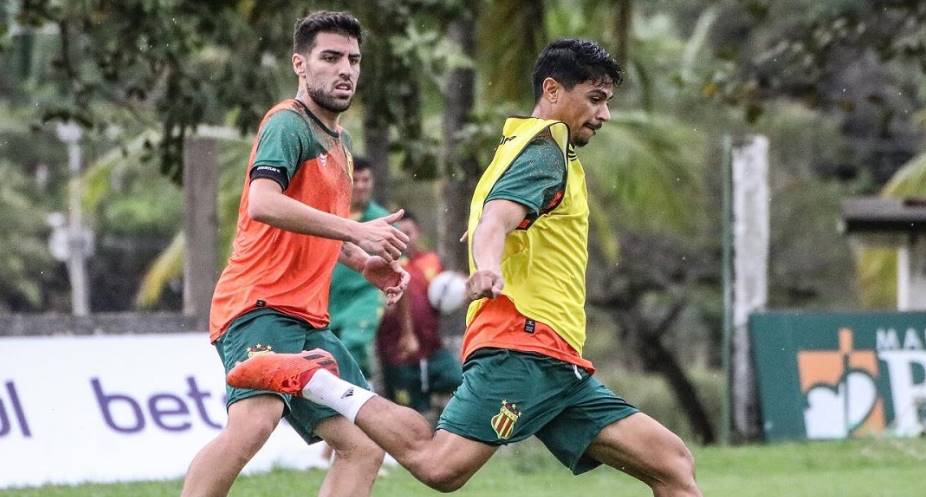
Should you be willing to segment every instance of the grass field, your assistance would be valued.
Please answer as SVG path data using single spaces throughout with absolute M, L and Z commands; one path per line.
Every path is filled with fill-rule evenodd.
M 920 497 L 925 495 L 926 440 L 890 440 L 884 439 L 736 447 L 707 447 L 694 449 L 698 467 L 698 479 L 706 496 L 721 497 Z M 649 496 L 648 488 L 627 476 L 605 467 L 575 478 L 534 441 L 503 450 L 455 496 L 486 497 Z M 60 486 L 0 491 L 0 497 L 154 497 L 179 495 L 181 481 L 164 481 L 106 485 Z M 239 478 L 232 490 L 232 497 L 293 496 L 312 496 L 316 493 L 324 474 L 321 470 L 304 472 L 279 470 L 264 474 Z M 400 467 L 391 467 L 387 475 L 379 478 L 374 488 L 373 496 L 407 497 L 439 494 L 420 484 Z

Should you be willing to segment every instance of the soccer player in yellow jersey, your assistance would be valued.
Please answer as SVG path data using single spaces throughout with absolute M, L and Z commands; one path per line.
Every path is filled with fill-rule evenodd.
M 293 354 L 266 355 L 244 362 L 227 375 L 230 384 L 283 390 L 331 407 L 351 420 L 425 484 L 444 492 L 460 488 L 502 445 L 535 436 L 576 475 L 604 464 L 642 480 L 657 497 L 701 497 L 694 475 L 694 461 L 681 439 L 593 378 L 594 366 L 581 355 L 585 340 L 585 275 L 587 262 L 588 208 L 584 171 L 572 147 L 584 146 L 610 118 L 608 103 L 622 75 L 619 66 L 597 43 L 569 38 L 551 43 L 540 54 L 531 77 L 536 103 L 530 118 L 508 118 L 494 158 L 477 185 L 470 208 L 468 235 L 471 274 L 466 286 L 471 298 L 463 347 L 463 384 L 455 391 L 434 432 L 415 412 L 376 396 Z
M 403 216 L 401 211 L 363 222 L 349 219 L 353 165 L 349 135 L 339 126 L 339 116 L 351 103 L 359 77 L 361 26 L 353 16 L 338 12 L 317 12 L 296 23 L 292 67 L 298 78 L 298 93 L 269 110 L 260 125 L 250 157 L 240 204 L 233 251 L 215 289 L 210 316 L 210 338 L 227 370 L 251 356 L 273 352 L 298 352 L 317 348 L 326 352 L 309 358 L 315 364 L 329 368 L 353 383 L 366 386 L 366 380 L 345 346 L 328 329 L 329 288 L 335 263 L 340 260 L 386 293 L 385 302 L 398 301 L 409 279 L 397 261 L 409 238 L 391 225 Z M 182 497 L 225 496 L 242 468 L 262 446 L 283 417 L 309 444 L 322 438 L 334 448 L 335 456 L 320 490 L 322 496 L 368 496 L 384 456 L 383 450 L 338 412 L 308 400 L 263 389 L 227 388 L 228 422 L 220 434 L 197 454 L 190 466 L 182 489 Z

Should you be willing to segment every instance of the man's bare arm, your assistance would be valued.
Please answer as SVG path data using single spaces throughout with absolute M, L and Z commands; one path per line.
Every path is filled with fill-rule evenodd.
M 500 294 L 504 284 L 501 274 L 501 260 L 503 255 L 506 236 L 517 227 L 527 215 L 527 208 L 519 203 L 502 199 L 495 199 L 485 204 L 481 218 L 473 233 L 472 246 L 472 252 L 476 270 L 467 281 L 467 290 L 471 299 L 476 299 L 484 297 L 493 298 Z
M 248 213 L 252 219 L 284 230 L 354 243 L 369 254 L 378 255 L 389 261 L 396 260 L 405 248 L 409 237 L 391 225 L 405 214 L 401 210 L 384 217 L 363 223 L 358 222 L 315 209 L 283 194 L 281 186 L 273 180 L 262 178 L 256 178 L 250 183 L 249 190 Z

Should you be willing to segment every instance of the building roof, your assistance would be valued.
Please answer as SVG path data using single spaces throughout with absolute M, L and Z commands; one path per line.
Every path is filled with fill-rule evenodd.
M 896 233 L 900 232 L 915 233 L 926 232 L 926 198 L 916 198 L 902 199 L 879 197 L 856 197 L 843 200 L 841 207 L 841 213 L 844 230 L 848 233 Z

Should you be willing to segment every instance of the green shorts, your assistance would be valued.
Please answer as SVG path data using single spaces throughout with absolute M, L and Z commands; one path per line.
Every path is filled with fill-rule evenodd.
M 315 329 L 304 321 L 280 313 L 271 309 L 262 309 L 245 314 L 232 322 L 226 333 L 214 343 L 225 368 L 226 373 L 238 363 L 247 359 L 249 351 L 255 348 L 282 353 L 296 353 L 317 348 L 325 350 L 332 354 L 337 361 L 340 375 L 346 381 L 365 388 L 370 388 L 356 363 L 339 339 L 327 329 Z M 323 420 L 339 415 L 336 411 L 304 399 L 268 391 L 234 388 L 226 385 L 226 407 L 242 399 L 264 394 L 278 395 L 285 404 L 284 417 L 307 443 L 313 443 L 321 439 L 314 434 L 314 427 Z
M 386 397 L 399 404 L 410 407 L 420 412 L 427 412 L 431 406 L 431 393 L 452 393 L 462 382 L 462 370 L 459 362 L 446 348 L 439 348 L 433 352 L 431 356 L 417 364 L 403 365 L 391 365 L 383 363 L 382 367 L 385 392 Z
M 345 305 L 332 306 L 331 313 L 331 329 L 349 351 L 360 367 L 364 374 L 369 375 L 371 371 L 370 366 L 370 358 L 373 348 L 373 342 L 383 314 L 384 300 L 380 291 L 375 289 L 375 293 L 371 292 L 363 294 Z
M 585 455 L 586 449 L 603 428 L 639 411 L 582 369 L 550 357 L 501 349 L 484 349 L 473 353 L 463 366 L 463 383 L 456 391 L 441 416 L 437 427 L 466 438 L 492 445 L 501 445 L 520 441 L 535 434 L 561 463 L 570 468 L 575 475 L 598 467 L 599 462 Z

